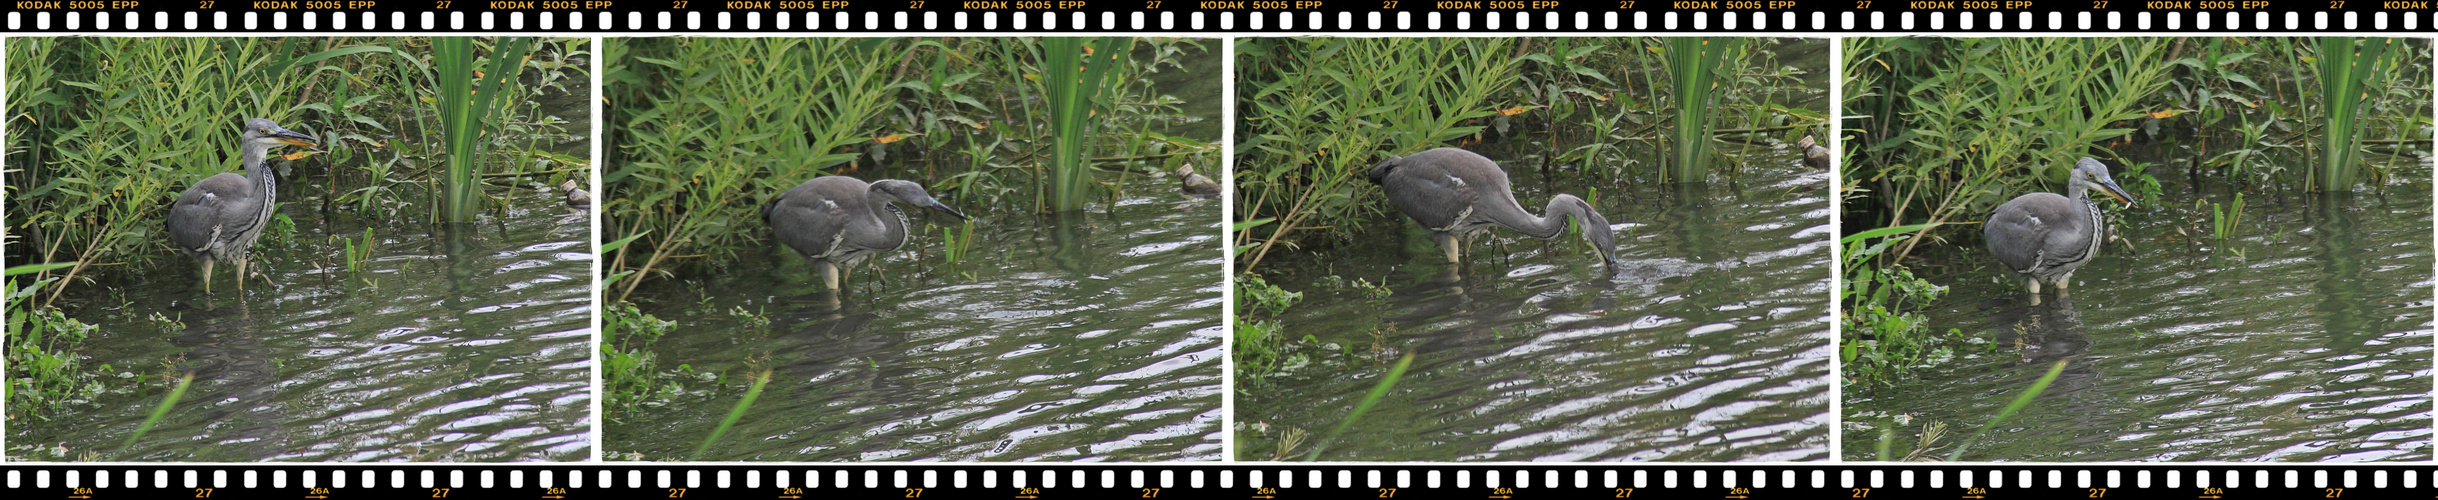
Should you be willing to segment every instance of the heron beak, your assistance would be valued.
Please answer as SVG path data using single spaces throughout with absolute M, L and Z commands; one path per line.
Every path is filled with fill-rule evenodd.
M 284 144 L 298 146 L 312 147 L 318 140 L 312 136 L 286 129 L 280 129 L 275 131 L 272 137 Z
M 2138 206 L 2120 186 L 2111 179 L 2103 178 L 2100 184 L 2102 188 L 2101 191 L 2114 198 L 2126 204 L 2128 208 Z
M 935 201 L 925 206 L 927 208 L 953 216 L 961 220 L 970 220 L 970 217 Z

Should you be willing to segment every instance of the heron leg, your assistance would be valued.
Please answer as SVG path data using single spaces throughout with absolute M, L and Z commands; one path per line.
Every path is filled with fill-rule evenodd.
M 2058 298 L 2062 300 L 2068 297 L 2068 285 L 2070 282 L 2071 272 L 2067 272 L 2056 281 L 2055 285 L 2057 289 Z
M 815 265 L 822 276 L 829 290 L 835 290 L 839 289 L 840 281 L 841 276 L 839 270 L 835 264 L 825 260 L 815 261 Z
M 211 279 L 214 261 L 207 257 L 202 260 L 203 283 L 206 293 L 210 294 Z
M 1461 243 L 1454 235 L 1446 233 L 1433 234 L 1433 239 L 1441 245 L 1449 262 L 1454 263 L 1460 262 L 1461 252 Z
M 2035 277 L 2027 280 L 2028 284 L 2030 300 L 2030 304 L 2035 306 L 2040 305 L 2040 283 L 2039 279 Z
M 248 265 L 251 258 L 241 258 L 236 260 L 237 270 L 236 276 L 238 280 L 237 284 L 238 290 L 241 294 L 244 290 L 244 284 L 248 278 Z

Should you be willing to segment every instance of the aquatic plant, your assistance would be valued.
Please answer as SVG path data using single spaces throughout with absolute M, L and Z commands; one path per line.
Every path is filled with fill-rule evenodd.
M 1666 57 L 1672 92 L 1671 97 L 1675 113 L 1671 139 L 1674 150 L 1674 180 L 1681 182 L 1700 182 L 1707 178 L 1713 139 L 1712 112 L 1710 108 L 1717 83 L 1717 74 L 1730 53 L 1736 52 L 1742 38 L 1730 37 L 1673 37 L 1666 39 Z
M 347 270 L 351 272 L 357 272 L 362 270 L 365 264 L 370 262 L 376 242 L 372 227 L 367 227 L 360 243 L 356 240 L 341 237 L 344 247 L 343 256 Z
M 1864 386 L 1893 383 L 1919 368 L 1925 360 L 1940 356 L 1949 349 L 1927 325 L 1927 316 L 1909 309 L 1930 303 L 1946 293 L 1946 288 L 1919 278 L 1901 265 L 1875 265 L 1875 260 L 1918 233 L 1931 229 L 1928 224 L 1871 229 L 1842 238 L 1841 268 L 1845 277 L 1836 299 L 1843 305 L 1839 351 L 1846 382 Z
M 1128 39 L 1117 37 L 1090 39 L 1071 37 L 1050 37 L 1041 40 L 1042 66 L 1055 148 L 1052 157 L 1051 205 L 1055 211 L 1081 210 L 1087 200 L 1084 190 L 1090 179 L 1086 146 L 1093 142 L 1092 132 L 1094 105 L 1104 89 L 1103 80 L 1127 53 L 1130 45 Z
M 966 219 L 961 226 L 961 230 L 943 227 L 941 231 L 944 242 L 943 260 L 947 263 L 954 264 L 964 261 L 973 243 L 972 231 L 975 223 L 970 219 Z
M 2314 177 L 2320 190 L 2346 190 L 2355 185 L 2358 167 L 2361 161 L 2359 138 L 2356 133 L 2362 103 L 2369 97 L 2364 89 L 2366 79 L 2378 72 L 2393 48 L 2402 44 L 2401 39 L 2389 38 L 2360 39 L 2340 36 L 2319 38 L 2316 70 L 2320 85 L 2324 130 L 2320 136 L 2322 160 Z
M 2217 239 L 2224 240 L 2232 234 L 2241 220 L 2244 201 L 2242 193 L 2237 193 L 2231 203 L 2222 205 L 2215 203 L 2211 204 L 2213 216 L 2213 234 Z
M 622 301 L 613 301 L 603 308 L 604 341 L 599 346 L 602 375 L 603 415 L 605 419 L 622 419 L 642 404 L 678 390 L 671 381 L 664 384 L 655 356 L 649 349 L 674 326 L 674 322 L 659 319 L 643 312 L 634 304 Z
M 1233 285 L 1235 292 L 1232 296 L 1231 310 L 1235 311 L 1230 349 L 1238 390 L 1264 385 L 1264 380 L 1301 353 L 1290 352 L 1294 343 L 1287 337 L 1283 323 L 1275 318 L 1302 297 L 1301 293 L 1288 291 L 1268 283 L 1258 276 L 1249 273 L 1240 275 Z
M 514 81 L 531 45 L 531 38 L 507 37 L 496 40 L 486 57 L 489 63 L 487 70 L 476 71 L 475 39 L 467 37 L 437 37 L 432 40 L 439 116 L 444 132 L 447 168 L 443 183 L 442 211 L 450 222 L 472 222 L 479 213 L 475 203 L 481 186 L 478 171 L 489 142 L 486 137 L 495 132 L 498 107 L 493 104 L 507 82 Z
M 110 369 L 106 365 L 98 370 L 86 370 L 77 351 L 84 341 L 100 327 L 69 318 L 59 309 L 37 303 L 31 299 L 37 292 L 63 278 L 36 278 L 20 289 L 20 277 L 75 266 L 75 262 L 12 266 L 5 270 L 6 311 L 7 407 L 16 416 L 44 418 L 53 410 L 71 401 L 89 399 L 102 391 L 97 372 Z

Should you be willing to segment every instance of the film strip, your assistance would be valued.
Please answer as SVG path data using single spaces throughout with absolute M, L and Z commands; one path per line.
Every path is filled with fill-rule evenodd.
M 1226 34 L 1297 33 L 1912 33 L 2207 33 L 2258 32 L 2299 34 L 2347 32 L 2438 33 L 2438 13 L 2433 0 L 2317 0 L 2297 3 L 2260 0 L 2078 0 L 2071 2 L 2034 2 L 2027 0 L 902 0 L 12 0 L 3 21 L 11 33 L 252 33 L 329 34 L 415 32 L 434 33 L 493 33 L 504 32 L 642 34 L 715 33 L 975 33 L 1148 32 Z
M 1433 0 L 414 0 L 13 0 L 1 21 L 10 35 L 171 33 L 329 35 L 356 33 L 807 34 L 1144 32 L 1217 35 L 1281 33 L 1651 33 L 1952 34 L 2347 33 L 2438 34 L 2438 0 L 2271 2 L 2260 0 L 2078 0 L 2075 10 L 2050 10 L 2063 3 L 2016 0 L 1685 0 Z M 2183 495 L 2207 499 L 2427 495 L 2438 468 L 2430 465 L 2179 465 L 2165 466 L 1952 464 L 1674 465 L 1405 465 L 1165 464 L 1095 465 L 717 465 L 709 464 L 353 465 L 15 464 L 0 465 L 7 494 L 86 499 L 118 497 L 487 498 L 810 498 L 833 495 L 897 498 L 1453 498 L 1861 498 L 2105 498 L 2110 495 Z
M 1560 465 L 1556 466 L 1256 465 L 1079 465 L 737 466 L 687 465 L 397 466 L 171 465 L 9 466 L 4 489 L 17 498 L 311 498 L 678 498 L 990 498 L 994 499 L 1131 498 L 1291 499 L 1296 498 L 1829 498 L 2100 498 L 2154 496 L 2203 498 L 2403 498 L 2395 495 L 2428 495 L 2436 467 L 2374 466 L 2320 467 L 2307 466 L 1839 465 L 1735 466 Z

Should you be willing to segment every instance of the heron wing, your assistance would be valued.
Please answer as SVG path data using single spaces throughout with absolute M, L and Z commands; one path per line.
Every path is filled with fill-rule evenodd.
M 168 231 L 172 241 L 182 250 L 197 251 L 210 246 L 215 235 L 229 221 L 223 220 L 248 213 L 247 207 L 259 206 L 260 200 L 252 197 L 250 182 L 240 174 L 222 173 L 207 178 L 190 187 L 174 201 L 169 213 Z
M 2019 273 L 2031 271 L 2043 260 L 2057 260 L 2060 240 L 2078 240 L 2087 246 L 2087 240 L 2074 231 L 2080 224 L 2081 218 L 2073 214 L 2070 200 L 2056 193 L 2029 193 L 2003 204 L 1993 211 L 1984 228 L 1985 243 L 1992 254 L 2011 270 Z
M 843 229 L 849 215 L 836 198 L 825 193 L 822 184 L 815 182 L 828 176 L 801 184 L 786 192 L 765 210 L 765 218 L 780 241 L 808 258 L 826 258 Z
M 1392 206 L 1427 227 L 1436 230 L 1448 228 L 1470 214 L 1487 183 L 1479 169 L 1486 168 L 1497 176 L 1497 185 L 1504 185 L 1504 176 L 1493 163 L 1477 155 L 1456 148 L 1440 148 L 1401 158 L 1394 158 L 1373 169 L 1373 175 L 1381 185 Z

